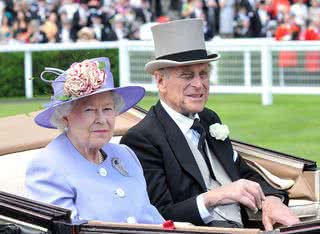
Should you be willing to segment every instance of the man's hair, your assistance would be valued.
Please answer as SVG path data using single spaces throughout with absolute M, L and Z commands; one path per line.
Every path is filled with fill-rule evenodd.
M 61 131 L 64 132 L 67 126 L 64 123 L 63 119 L 64 117 L 69 115 L 74 105 L 78 100 L 75 100 L 75 101 L 67 103 L 61 105 L 56 107 L 53 114 L 50 119 L 51 124 Z M 124 105 L 124 101 L 122 97 L 122 96 L 115 92 L 112 92 L 112 94 L 114 105 L 115 111 L 117 114 L 117 116 L 122 109 L 123 109 Z
M 162 76 L 166 77 L 170 77 L 170 73 L 172 69 L 172 67 L 167 67 L 165 68 L 161 68 L 157 70 Z

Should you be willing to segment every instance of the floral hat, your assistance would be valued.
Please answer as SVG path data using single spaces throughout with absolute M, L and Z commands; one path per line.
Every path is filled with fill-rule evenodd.
M 44 110 L 35 117 L 35 122 L 39 125 L 46 128 L 57 128 L 51 124 L 50 120 L 54 112 L 56 107 L 76 100 L 96 94 L 105 92 L 112 91 L 118 94 L 122 97 L 124 104 L 121 108 L 119 114 L 124 112 L 131 108 L 143 98 L 145 93 L 145 88 L 138 86 L 128 86 L 115 88 L 112 74 L 110 70 L 110 64 L 108 58 L 101 57 L 83 61 L 81 62 L 73 63 L 68 70 L 64 71 L 59 69 L 51 68 L 46 68 L 46 70 L 41 73 L 41 79 L 46 82 L 50 82 L 53 88 L 53 95 L 50 102 L 45 105 L 46 109 Z M 49 81 L 44 78 L 44 73 L 52 73 L 59 76 L 55 80 Z

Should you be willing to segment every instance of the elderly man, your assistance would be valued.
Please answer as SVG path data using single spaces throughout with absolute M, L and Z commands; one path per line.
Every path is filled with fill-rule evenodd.
M 134 150 L 142 164 L 147 182 L 149 195 L 152 202 L 166 219 L 190 222 L 196 225 L 202 225 L 226 227 L 243 227 L 245 222 L 245 213 L 242 208 L 246 207 L 254 211 L 262 210 L 262 220 L 266 230 L 272 230 L 275 223 L 290 225 L 297 224 L 299 220 L 282 201 L 287 201 L 287 194 L 271 187 L 241 159 L 233 149 L 229 138 L 226 129 L 215 112 L 204 107 L 207 101 L 209 93 L 210 62 L 219 59 L 218 53 L 207 55 L 204 42 L 202 21 L 197 19 L 174 21 L 154 26 L 152 30 L 155 46 L 156 60 L 147 63 L 145 68 L 147 72 L 154 75 L 160 95 L 160 101 L 152 107 L 145 118 L 122 138 L 122 143 L 126 144 Z

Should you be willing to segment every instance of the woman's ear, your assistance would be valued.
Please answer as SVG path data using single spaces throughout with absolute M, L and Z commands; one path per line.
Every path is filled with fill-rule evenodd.
M 62 121 L 64 126 L 65 126 L 65 130 L 66 128 L 67 130 L 69 123 L 67 116 L 63 116 L 65 117 L 62 117 Z

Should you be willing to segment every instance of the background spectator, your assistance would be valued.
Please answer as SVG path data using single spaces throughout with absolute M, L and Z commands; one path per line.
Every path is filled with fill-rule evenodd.
M 248 12 L 245 6 L 240 6 L 237 12 L 235 19 L 235 37 L 248 37 L 249 35 L 250 19 L 248 15 Z
M 274 35 L 274 34 L 273 30 L 272 30 L 277 23 L 274 19 L 271 18 L 271 15 L 268 8 L 268 5 L 267 5 L 265 0 L 261 0 L 256 3 L 257 11 L 258 16 L 261 24 L 261 33 L 260 31 L 261 37 L 273 37 Z
M 40 23 L 38 20 L 34 19 L 33 21 L 32 19 L 28 25 L 26 41 L 26 43 L 47 43 L 48 41 L 48 39 L 46 35 L 40 28 Z
M 90 14 L 88 6 L 88 1 L 86 0 L 80 0 L 80 2 L 78 6 L 78 8 L 74 14 L 72 20 L 72 27 L 71 31 L 72 31 L 71 35 L 73 40 L 75 41 L 77 38 L 75 37 L 80 29 L 89 25 L 88 19 L 89 19 Z
M 56 42 L 71 42 L 72 40 L 71 34 L 71 30 L 72 26 L 71 21 L 68 17 L 68 15 L 66 11 L 62 11 L 60 15 L 60 20 L 58 26 L 58 31 L 57 35 Z
M 233 37 L 234 31 L 234 27 L 235 9 L 235 0 L 220 0 L 219 2 L 220 8 L 219 27 L 219 32 L 220 36 L 225 37 L 229 37 L 227 38 Z
M 49 42 L 56 42 L 58 30 L 58 17 L 56 12 L 50 12 L 46 20 L 42 26 L 42 30 L 46 35 L 47 38 Z
M 318 51 L 307 51 L 305 54 L 304 65 L 307 72 L 315 73 L 320 71 L 320 52 Z M 313 20 L 311 20 L 306 30 L 305 35 L 305 40 L 320 40 L 320 30 L 319 32 L 320 24 L 320 18 Z
M 1 22 L 0 35 L 0 40 L 4 43 L 9 43 L 13 36 L 13 31 L 11 25 L 9 24 L 9 20 L 7 16 L 7 15 L 4 14 L 1 18 Z
M 93 42 L 97 41 L 95 37 L 95 34 L 92 28 L 86 27 L 84 27 L 80 29 L 77 34 L 77 42 Z
M 311 0 L 311 5 L 308 10 L 308 20 L 311 22 L 315 22 L 315 21 L 320 19 L 320 0 Z
M 308 17 L 308 9 L 304 2 L 304 0 L 296 0 L 296 4 L 295 2 L 292 6 L 291 4 L 290 13 L 295 16 L 294 17 L 295 23 L 301 27 L 299 28 L 305 28 L 306 24 L 306 21 Z
M 16 14 L 14 22 L 13 27 L 14 36 L 16 39 L 21 38 L 22 41 L 24 41 L 26 40 L 26 34 L 28 26 L 29 20 L 26 16 L 26 15 L 23 10 L 18 10 Z M 24 34 L 25 36 L 23 36 Z
M 219 31 L 219 9 L 218 0 L 206 0 L 205 2 L 207 9 L 207 20 L 208 26 L 212 31 L 213 36 L 217 34 Z
M 295 23 L 294 17 L 292 14 L 286 13 L 283 18 L 284 22 L 282 24 L 277 27 L 275 34 L 276 40 L 283 41 L 293 40 L 297 40 L 299 35 L 300 30 L 299 26 Z M 279 54 L 278 65 L 280 69 L 280 79 L 279 77 L 280 86 L 284 86 L 284 74 L 286 73 L 290 74 L 291 70 L 298 65 L 298 59 L 297 52 L 293 51 L 280 51 Z
M 122 39 L 127 38 L 128 34 L 129 34 L 128 29 L 129 28 L 125 27 L 125 20 L 123 15 L 119 14 L 117 14 L 112 21 L 113 29 L 113 30 L 115 33 L 116 37 L 118 40 Z

